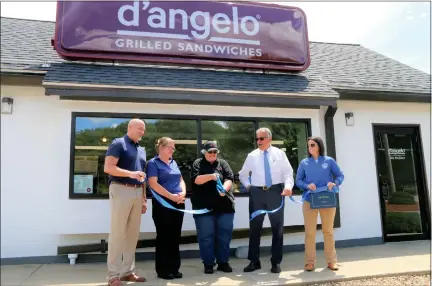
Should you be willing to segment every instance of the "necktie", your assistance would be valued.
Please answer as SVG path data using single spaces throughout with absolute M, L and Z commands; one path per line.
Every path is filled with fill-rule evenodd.
M 272 182 L 271 175 L 270 166 L 268 158 L 268 150 L 264 151 L 264 160 L 265 178 L 265 183 L 268 188 L 272 186 Z

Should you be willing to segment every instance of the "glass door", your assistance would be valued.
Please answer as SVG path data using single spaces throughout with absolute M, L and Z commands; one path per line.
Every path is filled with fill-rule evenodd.
M 425 239 L 430 239 L 430 220 L 427 202 L 428 198 L 425 181 L 422 157 L 422 152 L 416 127 L 394 127 L 374 126 L 374 133 L 376 162 L 382 213 L 383 232 L 385 241 L 395 241 Z

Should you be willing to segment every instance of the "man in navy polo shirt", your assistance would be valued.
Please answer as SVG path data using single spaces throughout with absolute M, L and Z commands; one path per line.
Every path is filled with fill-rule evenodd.
M 145 124 L 142 120 L 134 119 L 129 122 L 127 134 L 122 137 L 114 139 L 107 151 L 104 168 L 105 173 L 109 173 L 109 191 L 111 218 L 111 226 L 109 238 L 107 263 L 108 269 L 108 285 L 113 286 L 122 286 L 121 281 L 145 282 L 146 278 L 138 276 L 135 272 L 135 253 L 140 230 L 141 218 L 141 214 L 146 213 L 145 173 L 146 157 L 145 150 L 138 143 L 145 132 Z

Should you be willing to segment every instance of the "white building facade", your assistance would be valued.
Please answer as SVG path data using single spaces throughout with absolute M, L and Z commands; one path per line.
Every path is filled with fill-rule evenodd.
M 1 263 L 18 263 L 28 261 L 68 261 L 64 254 L 79 253 L 82 260 L 103 259 L 109 232 L 109 203 L 106 191 L 106 176 L 100 169 L 106 149 L 114 135 L 123 136 L 123 124 L 134 117 L 143 118 L 148 125 L 143 141 L 149 160 L 154 154 L 154 139 L 163 136 L 172 137 L 176 142 L 175 158 L 182 169 L 184 179 L 188 180 L 188 164 L 199 156 L 200 143 L 210 140 L 221 142 L 221 154 L 231 165 L 236 173 L 249 152 L 254 149 L 254 130 L 263 125 L 273 130 L 275 145 L 285 150 L 294 170 L 306 155 L 306 139 L 310 136 L 321 136 L 325 141 L 328 155 L 335 157 L 346 177 L 339 195 L 339 209 L 335 224 L 337 247 L 378 244 L 396 240 L 430 239 L 430 179 L 431 120 L 430 76 L 356 45 L 311 43 L 311 66 L 307 72 L 308 86 L 301 91 L 289 90 L 294 75 L 255 73 L 161 66 L 151 67 L 70 63 L 60 59 L 50 46 L 50 34 L 54 33 L 54 23 L 2 18 L 2 48 L 1 183 Z M 300 205 L 286 199 L 285 216 L 285 238 L 286 252 L 302 250 L 304 241 L 303 217 Z M 247 231 L 249 227 L 248 195 L 236 184 L 235 232 L 231 247 L 248 246 Z M 152 242 L 156 235 L 151 213 L 151 199 L 149 208 L 142 218 L 140 240 L 138 250 L 145 257 L 154 250 Z M 228 74 L 239 81 L 246 80 L 247 92 L 235 86 L 220 86 L 219 90 L 191 85 L 202 77 L 223 77 Z M 186 214 L 183 225 L 184 244 L 180 248 L 190 255 L 196 255 L 198 248 L 195 236 L 195 226 L 192 216 Z M 127 74 L 132 82 L 143 80 L 143 75 L 152 73 L 164 82 L 178 82 L 175 91 L 156 81 L 152 86 L 110 83 L 110 79 Z M 14 27 L 30 23 L 35 27 L 27 37 L 39 40 L 24 49 L 25 57 L 18 53 L 20 43 L 13 41 Z M 325 58 L 330 51 L 346 61 L 334 68 L 335 77 L 331 77 Z M 263 82 L 282 81 L 289 91 L 273 91 L 252 80 L 258 76 Z M 348 74 L 357 77 L 350 84 L 338 80 L 337 75 Z M 261 247 L 271 246 L 271 236 L 262 235 Z M 358 63 L 347 55 L 358 53 L 364 59 Z M 374 70 L 364 68 L 373 65 L 374 60 L 383 64 Z M 369 71 L 381 85 L 371 84 Z M 299 199 L 302 191 L 296 190 L 294 198 Z M 185 208 L 192 209 L 188 198 Z M 270 227 L 267 217 L 263 227 Z M 318 233 L 317 242 L 322 242 L 322 236 Z M 98 259 L 90 257 L 102 252 Z M 411 228 L 403 224 L 408 220 Z M 12 104 L 12 112 L 6 110 Z

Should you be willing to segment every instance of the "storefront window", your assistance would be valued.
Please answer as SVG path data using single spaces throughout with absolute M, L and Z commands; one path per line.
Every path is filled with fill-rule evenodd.
M 246 188 L 241 184 L 238 178 L 238 172 L 240 171 L 247 156 L 255 148 L 255 127 L 254 122 L 232 121 L 212 121 L 202 120 L 202 129 L 203 139 L 203 143 L 208 140 L 216 141 L 220 150 L 219 157 L 227 161 L 235 174 L 235 180 L 233 186 L 233 192 L 237 193 L 242 192 L 246 192 Z
M 94 194 L 108 194 L 108 177 L 104 172 L 104 166 L 105 154 L 109 145 L 114 138 L 123 136 L 127 129 L 127 125 L 130 119 L 128 118 L 108 118 L 86 117 L 76 117 L 75 125 L 74 154 L 73 194 L 82 194 L 90 196 Z
M 108 194 L 108 176 L 104 171 L 105 154 L 109 145 L 115 138 L 124 136 L 127 132 L 127 125 L 131 118 L 107 118 L 85 117 L 76 117 L 75 138 L 74 181 L 73 194 Z M 197 150 L 197 120 L 191 120 L 149 119 L 142 118 L 146 124 L 146 132 L 140 143 L 145 149 L 148 160 L 156 156 L 155 146 L 157 139 L 165 136 L 174 139 L 176 143 L 175 159 L 181 170 L 189 191 L 190 189 L 190 167 L 196 158 Z
M 281 122 L 263 121 L 259 123 L 259 127 L 266 127 L 270 129 L 272 133 L 272 145 L 281 149 L 285 152 L 294 172 L 294 182 L 296 175 L 299 164 L 303 159 L 307 157 L 307 140 L 308 136 L 307 125 L 303 122 Z M 300 194 L 303 192 L 294 185 L 294 194 Z
M 146 131 L 140 143 L 146 150 L 147 161 L 156 156 L 155 145 L 157 138 L 168 136 L 176 141 L 176 150 L 174 157 L 182 172 L 187 188 L 187 193 L 191 192 L 190 170 L 193 163 L 196 159 L 202 156 L 200 152 L 201 146 L 208 140 L 217 141 L 221 152 L 219 156 L 227 161 L 233 170 L 235 175 L 234 187 L 233 191 L 238 194 L 248 193 L 238 180 L 238 172 L 242 167 L 248 153 L 256 148 L 255 131 L 257 127 L 268 127 L 273 133 L 273 144 L 284 150 L 295 172 L 300 161 L 306 157 L 306 141 L 308 133 L 307 122 L 271 121 L 258 121 L 254 119 L 234 119 L 226 120 L 222 118 L 215 118 L 215 120 L 203 119 L 184 116 L 179 118 L 153 118 L 143 115 L 141 119 L 146 122 Z M 104 164 L 106 151 L 113 139 L 124 136 L 127 132 L 127 125 L 132 117 L 119 114 L 118 116 L 104 117 L 97 117 L 82 115 L 74 115 L 73 152 L 72 169 L 70 198 L 108 197 L 108 176 L 104 171 Z M 201 138 L 200 147 L 198 145 L 199 138 Z
M 197 157 L 197 120 L 160 119 L 143 119 L 146 123 L 146 132 L 140 143 L 140 145 L 146 148 L 147 154 L 147 161 L 156 156 L 155 144 L 160 137 L 171 137 L 175 142 L 176 151 L 174 153 L 174 158 L 179 167 L 186 185 L 187 193 L 191 192 L 190 172 L 193 163 Z M 150 196 L 150 192 L 146 195 Z

